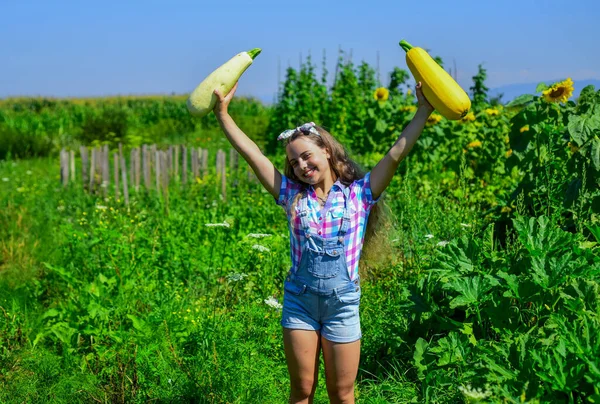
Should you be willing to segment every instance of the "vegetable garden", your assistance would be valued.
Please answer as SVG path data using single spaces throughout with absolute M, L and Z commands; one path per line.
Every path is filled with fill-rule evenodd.
M 147 143 L 159 148 L 175 144 L 209 150 L 209 167 L 215 167 L 217 150 L 229 148 L 213 116 L 191 118 L 182 96 L 155 98 L 121 98 L 78 100 L 9 99 L 0 102 L 0 402 L 145 402 L 278 403 L 287 401 L 288 381 L 279 322 L 283 280 L 290 265 L 285 214 L 260 185 L 243 174 L 228 182 L 225 202 L 217 172 L 195 177 L 188 187 L 171 187 L 167 201 L 152 188 L 130 194 L 128 206 L 112 193 L 86 193 L 80 180 L 61 186 L 58 151 L 100 146 L 128 151 Z M 359 403 L 403 403 L 407 402 L 600 403 L 600 92 L 589 86 L 573 101 L 571 80 L 539 87 L 507 104 L 488 98 L 482 66 L 471 89 L 472 111 L 458 121 L 449 121 L 434 113 L 417 144 L 403 163 L 383 199 L 393 218 L 386 257 L 364 257 L 361 314 L 363 333 L 361 362 L 356 394 Z M 281 130 L 312 120 L 330 130 L 368 170 L 386 153 L 416 110 L 407 70 L 395 68 L 384 85 L 367 62 L 355 64 L 342 53 L 337 63 L 334 83 L 308 59 L 297 69 L 288 68 L 275 105 L 266 107 L 256 100 L 236 98 L 229 109 L 241 127 L 282 169 L 284 154 L 274 140 Z M 322 366 L 316 402 L 327 402 Z

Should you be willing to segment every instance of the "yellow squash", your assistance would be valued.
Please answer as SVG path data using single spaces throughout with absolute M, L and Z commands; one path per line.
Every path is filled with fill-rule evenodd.
M 203 117 L 212 111 L 217 101 L 217 96 L 213 93 L 216 88 L 224 95 L 228 94 L 240 77 L 253 62 L 254 58 L 262 51 L 259 47 L 246 52 L 241 52 L 215 70 L 199 84 L 189 96 L 187 102 L 188 109 L 191 114 L 198 117 Z
M 406 52 L 406 62 L 416 81 L 422 83 L 422 90 L 426 98 L 437 111 L 446 118 L 452 120 L 457 120 L 463 118 L 468 112 L 471 106 L 471 102 L 467 94 L 449 74 L 423 49 L 418 47 L 414 47 L 404 40 L 401 40 L 400 45 Z

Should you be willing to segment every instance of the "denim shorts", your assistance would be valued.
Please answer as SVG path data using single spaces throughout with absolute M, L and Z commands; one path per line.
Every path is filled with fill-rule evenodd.
M 291 275 L 286 279 L 284 286 L 284 293 L 283 310 L 281 324 L 284 328 L 315 331 L 319 331 L 322 336 L 330 341 L 338 343 L 349 343 L 360 339 L 362 335 L 360 326 L 359 307 L 361 292 L 359 280 L 351 282 L 346 280 L 338 287 L 330 289 L 319 288 L 299 277 Z

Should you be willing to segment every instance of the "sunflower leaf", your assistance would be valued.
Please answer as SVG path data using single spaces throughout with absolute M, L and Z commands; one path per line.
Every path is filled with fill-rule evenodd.
M 522 95 L 517 97 L 507 104 L 506 107 L 520 107 L 525 105 L 533 101 L 535 96 L 530 94 L 524 94 Z
M 535 92 L 538 93 L 548 89 L 550 87 L 545 83 L 542 82 L 537 85 Z
M 596 169 L 596 170 L 600 170 L 600 138 L 596 137 L 592 140 L 591 145 L 591 155 L 592 161 Z
M 568 130 L 573 139 L 577 144 L 578 148 L 585 144 L 592 135 L 593 131 L 600 129 L 600 120 L 597 116 L 593 115 L 589 116 L 581 115 L 570 115 L 568 125 Z

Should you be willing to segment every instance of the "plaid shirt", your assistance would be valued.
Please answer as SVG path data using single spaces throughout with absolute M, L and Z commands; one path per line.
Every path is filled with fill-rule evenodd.
M 291 206 L 296 195 L 306 189 L 308 196 L 308 215 L 310 222 L 311 232 L 325 238 L 336 237 L 340 228 L 344 211 L 344 200 L 343 189 L 347 187 L 338 180 L 331 188 L 327 203 L 321 210 L 315 190 L 312 186 L 294 182 L 282 174 L 282 180 L 279 197 L 277 203 L 285 208 L 287 215 L 290 234 L 290 240 L 292 267 L 291 271 L 295 274 L 301 260 L 302 248 L 305 244 L 306 240 L 299 215 L 299 202 L 295 207 L 295 218 L 292 222 Z M 344 239 L 347 265 L 350 279 L 355 280 L 358 276 L 358 266 L 364 239 L 366 226 L 370 210 L 377 201 L 373 199 L 370 184 L 370 172 L 361 179 L 354 181 L 350 186 L 348 205 L 350 217 L 350 224 Z

